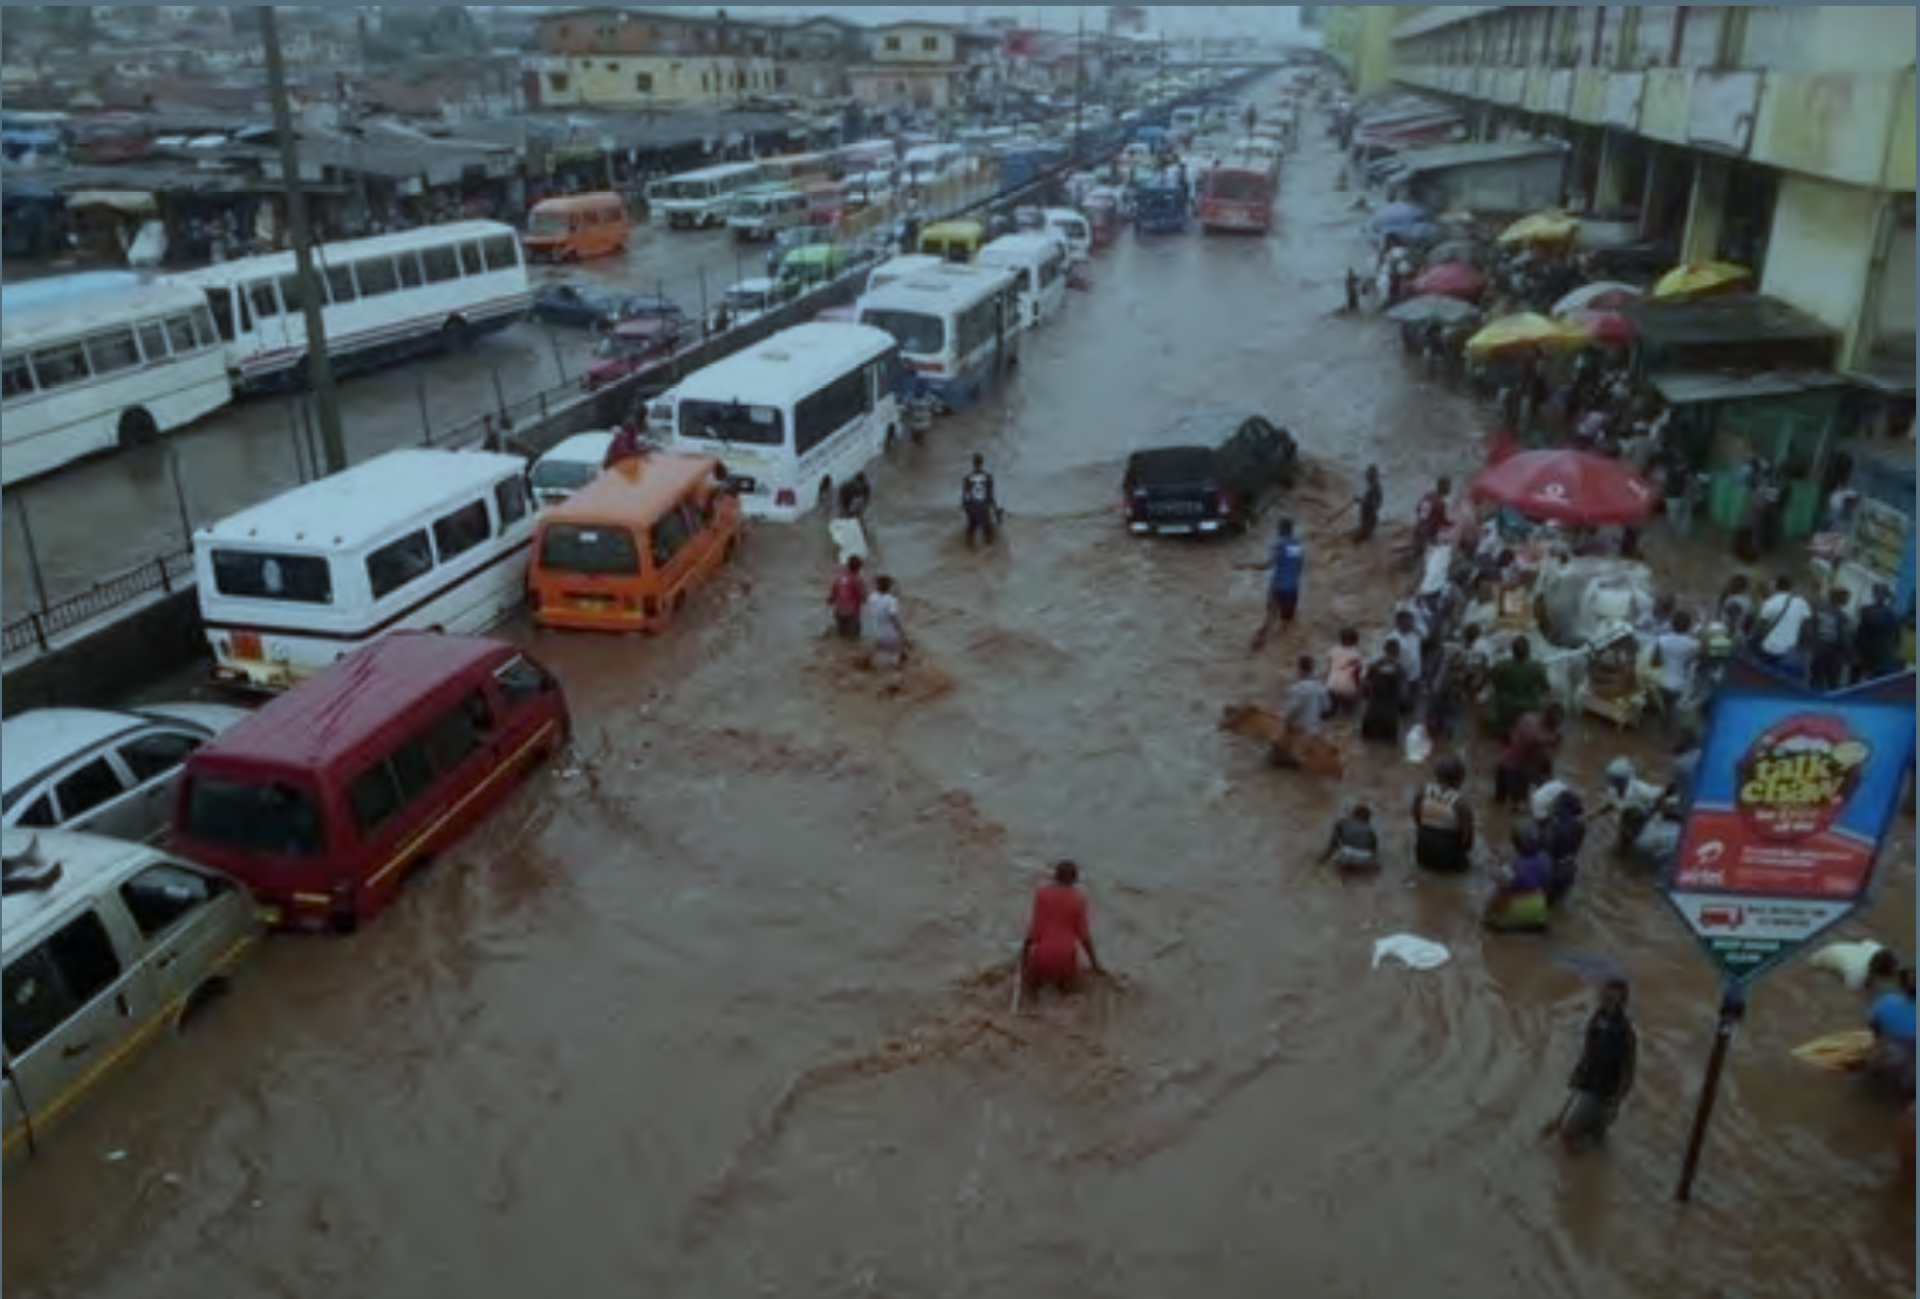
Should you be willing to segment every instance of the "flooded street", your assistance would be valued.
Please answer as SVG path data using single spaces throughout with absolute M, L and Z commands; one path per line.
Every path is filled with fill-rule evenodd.
M 1483 881 L 1411 880 L 1406 815 L 1417 772 L 1391 756 L 1354 754 L 1343 785 L 1277 772 L 1215 725 L 1225 703 L 1278 697 L 1297 653 L 1323 654 L 1348 620 L 1374 638 L 1409 579 L 1329 526 L 1370 461 L 1384 466 L 1394 533 L 1434 474 L 1478 464 L 1477 417 L 1463 400 L 1413 378 L 1387 325 L 1335 315 L 1358 221 L 1330 191 L 1335 154 L 1315 133 L 1283 177 L 1282 223 L 1269 240 L 1124 237 L 1057 321 L 1030 341 L 1008 393 L 878 466 L 875 568 L 896 576 L 919 657 L 898 695 L 847 664 L 824 634 L 832 555 L 822 522 L 755 532 L 742 565 L 658 642 L 517 633 L 562 675 L 573 703 L 579 746 L 356 938 L 275 941 L 224 1004 L 65 1129 L 56 1152 L 8 1186 L 4 1286 L 10 1299 L 232 1296 L 505 1299 L 562 1288 L 568 1295 L 1160 1298 L 1179 1293 L 1611 1299 L 1905 1294 L 1915 1285 L 1912 1193 L 1894 1187 L 1894 1117 L 1788 1055 L 1803 1040 L 1860 1025 L 1865 1004 L 1829 976 L 1793 967 L 1761 983 L 1736 1044 L 1693 1206 L 1670 1202 L 1718 1002 L 1711 970 L 1646 879 L 1607 860 L 1597 832 L 1570 916 L 1549 940 L 1482 936 Z M 1214 548 L 1130 540 L 1114 514 L 1123 459 L 1175 418 L 1212 406 L 1260 411 L 1295 431 L 1312 463 L 1286 506 L 1312 547 L 1300 628 L 1255 659 L 1245 648 L 1262 609 L 1264 534 Z M 1606 1152 L 1570 1160 L 1540 1134 L 1559 1109 L 1593 992 L 1575 967 L 1603 956 L 1632 974 L 1641 1081 Z M 1125 981 L 1079 1005 L 1011 1016 L 1011 958 L 1043 868 L 1065 855 L 1082 864 L 1103 958 Z M 1314 865 L 1338 802 L 1358 797 L 1379 807 L 1392 863 L 1377 881 L 1344 884 Z M 1011 516 L 1000 548 L 973 556 L 961 541 L 958 484 L 971 453 L 985 454 Z M 1915 926 L 1911 825 L 1903 826 L 1877 907 L 1856 930 L 1901 944 Z M 1399 932 L 1447 944 L 1454 960 L 1434 973 L 1369 968 L 1375 939 Z M 1570 774 L 1591 791 L 1609 757 L 1651 749 L 1586 722 L 1576 728 Z M 1493 755 L 1475 751 L 1473 793 L 1486 801 Z

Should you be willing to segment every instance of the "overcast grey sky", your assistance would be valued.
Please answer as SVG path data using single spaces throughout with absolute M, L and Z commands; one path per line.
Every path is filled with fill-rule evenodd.
M 799 11 L 832 13 L 866 22 L 892 21 L 922 17 L 954 22 L 1003 14 L 1018 16 L 1025 25 L 1039 25 L 1053 30 L 1075 27 L 1083 10 L 1089 27 L 1097 27 L 1104 22 L 1105 6 L 926 5 L 922 6 L 857 5 L 729 5 L 729 12 L 792 15 Z M 1149 6 L 1156 25 L 1171 36 L 1190 35 L 1226 36 L 1241 35 L 1269 37 L 1291 33 L 1297 29 L 1297 7 L 1256 5 L 1205 7 Z

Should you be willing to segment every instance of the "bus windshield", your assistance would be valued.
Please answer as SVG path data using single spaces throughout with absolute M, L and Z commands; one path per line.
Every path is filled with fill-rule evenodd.
M 749 446 L 780 447 L 785 444 L 784 421 L 780 409 L 766 406 L 750 406 L 735 402 L 683 400 L 678 403 L 678 425 L 680 437 L 689 439 Z
M 863 313 L 862 323 L 889 333 L 907 354 L 922 356 L 936 355 L 942 352 L 946 333 L 944 321 L 939 317 L 908 311 L 876 309 Z
M 593 577 L 634 576 L 640 574 L 640 554 L 633 535 L 627 528 L 558 523 L 550 525 L 544 530 L 539 564 L 546 571 Z

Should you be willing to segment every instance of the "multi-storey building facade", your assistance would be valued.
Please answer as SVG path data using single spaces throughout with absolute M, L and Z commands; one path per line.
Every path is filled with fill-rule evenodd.
M 781 64 L 782 26 L 730 20 L 719 10 L 713 16 L 617 8 L 557 10 L 541 19 L 536 40 L 538 51 L 523 62 L 523 89 L 528 103 L 539 107 L 660 108 L 725 105 L 786 90 L 789 70 Z
M 1483 140 L 1521 132 L 1567 139 L 1575 148 L 1569 186 L 1592 210 L 1635 215 L 1645 236 L 1668 240 L 1679 260 L 1725 259 L 1753 266 L 1762 291 L 1798 306 L 1840 332 L 1842 365 L 1857 370 L 1883 369 L 1887 357 L 1905 357 L 1910 372 L 1915 328 L 1915 9 L 1820 5 L 1759 7 L 1614 6 L 1401 8 L 1392 35 L 1392 79 L 1467 106 Z

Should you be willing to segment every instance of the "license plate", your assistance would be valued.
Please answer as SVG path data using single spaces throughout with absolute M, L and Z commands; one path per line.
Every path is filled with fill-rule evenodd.
M 279 927 L 283 918 L 283 911 L 277 907 L 266 906 L 259 908 L 258 912 L 260 923 L 264 926 L 270 928 Z
M 609 597 L 597 596 L 581 596 L 572 598 L 571 604 L 576 608 L 592 610 L 604 609 L 614 603 Z
M 1170 524 L 1161 526 L 1160 531 L 1170 535 L 1192 535 L 1198 532 L 1198 525 L 1188 524 L 1182 524 L 1178 525 Z
M 729 477 L 728 482 L 729 488 L 736 493 L 749 495 L 758 491 L 759 485 L 756 478 L 735 475 Z

